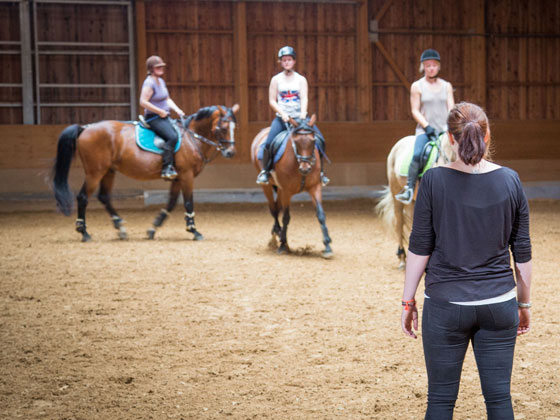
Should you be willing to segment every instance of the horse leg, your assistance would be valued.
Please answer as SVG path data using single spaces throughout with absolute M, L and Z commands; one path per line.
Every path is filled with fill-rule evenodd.
M 271 231 L 271 235 L 278 237 L 280 236 L 281 228 L 278 217 L 279 215 L 279 207 L 277 202 L 274 197 L 273 187 L 269 185 L 263 185 L 262 187 L 269 206 L 269 210 L 274 220 L 274 223 Z
M 180 184 L 177 179 L 172 182 L 170 189 L 169 199 L 167 205 L 165 209 L 161 209 L 159 214 L 156 217 L 153 223 L 153 227 L 147 230 L 147 239 L 154 239 L 155 234 L 157 228 L 161 227 L 171 212 L 174 208 L 177 202 L 180 190 Z
M 86 210 L 89 196 L 96 190 L 99 183 L 99 178 L 92 177 L 90 176 L 86 176 L 86 180 L 83 185 L 78 195 L 77 194 L 78 211 L 76 223 L 76 231 L 82 234 L 82 242 L 87 242 L 91 240 L 91 237 L 87 231 L 86 226 Z
M 312 199 L 313 203 L 316 208 L 316 212 L 317 218 L 320 224 L 323 236 L 323 243 L 325 247 L 322 253 L 323 258 L 330 259 L 333 255 L 333 253 L 330 245 L 331 241 L 326 223 L 326 218 L 325 213 L 322 206 L 322 191 L 318 183 L 313 189 L 309 192 Z
M 281 189 L 279 196 L 279 201 L 280 205 L 279 211 L 281 210 L 283 212 L 282 221 L 282 225 L 280 233 L 280 245 L 278 249 L 278 253 L 281 254 L 285 253 L 289 251 L 289 247 L 287 241 L 287 233 L 288 225 L 290 221 L 290 211 L 289 207 L 290 205 L 291 197 L 288 193 Z
M 399 264 L 398 268 L 402 271 L 405 267 L 406 263 L 406 253 L 404 247 L 404 204 L 397 200 L 393 198 L 394 202 L 394 212 L 396 224 L 395 229 L 398 239 L 398 249 L 396 254 L 399 260 Z
M 114 182 L 115 174 L 115 170 L 110 170 L 101 180 L 100 184 L 100 188 L 97 196 L 99 201 L 102 203 L 111 217 L 115 228 L 119 231 L 118 237 L 123 240 L 128 239 L 126 230 L 123 226 L 125 222 L 117 213 L 113 207 L 111 203 L 110 196 Z
M 187 174 L 182 180 L 183 193 L 185 212 L 186 230 L 194 235 L 194 241 L 203 240 L 204 238 L 202 234 L 198 232 L 195 226 L 195 218 L 194 205 L 193 194 L 194 174 Z

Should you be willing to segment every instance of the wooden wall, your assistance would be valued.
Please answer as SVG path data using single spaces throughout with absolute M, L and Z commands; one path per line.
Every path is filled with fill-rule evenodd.
M 249 146 L 253 136 L 273 118 L 266 95 L 270 78 L 279 71 L 276 56 L 279 47 L 293 44 L 298 54 L 297 69 L 308 78 L 310 89 L 310 112 L 316 113 L 332 159 L 333 185 L 383 184 L 385 157 L 396 139 L 414 130 L 409 103 L 409 85 L 419 77 L 419 56 L 425 48 L 435 48 L 443 55 L 441 76 L 454 84 L 456 101 L 471 101 L 484 105 L 492 121 L 497 161 L 513 165 L 528 180 L 560 180 L 560 3 L 555 0 L 441 0 L 255 1 L 135 0 L 134 5 L 138 92 L 146 73 L 145 60 L 151 54 L 161 55 L 168 64 L 165 75 L 172 97 L 188 113 L 212 104 L 241 105 L 237 131 L 238 155 L 231 161 L 218 161 L 207 184 L 222 187 L 227 176 L 227 186 L 254 186 L 254 172 L 249 163 Z M 124 42 L 127 34 L 126 8 L 122 6 L 38 4 L 38 38 L 45 41 Z M 128 83 L 128 56 L 46 56 L 42 57 L 39 66 L 42 83 L 86 83 L 95 84 Z M 84 123 L 101 119 L 129 119 L 129 108 L 46 108 L 41 115 L 51 124 Z M 74 89 L 42 88 L 41 94 L 53 101 L 129 101 L 127 88 L 92 88 Z M 23 167 L 30 146 L 55 154 L 51 130 L 37 128 L 33 140 L 2 141 L 13 159 L 0 159 L 0 170 Z M 0 3 L 0 36 L 7 41 L 19 39 L 17 3 Z M 0 54 L 0 74 L 4 83 L 18 83 L 22 78 L 17 54 Z M 21 124 L 21 110 L 2 108 L 0 123 Z M 21 90 L 0 86 L 0 102 L 21 101 Z M 359 165 L 376 168 L 366 176 L 351 169 Z M 232 164 L 241 169 L 230 176 Z M 17 132 L 17 125 L 11 125 L 12 134 Z

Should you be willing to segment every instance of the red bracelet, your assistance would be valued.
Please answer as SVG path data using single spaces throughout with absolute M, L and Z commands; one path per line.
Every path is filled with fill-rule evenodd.
M 411 306 L 415 306 L 416 304 L 415 298 L 410 300 L 404 301 L 403 299 L 402 304 L 403 307 L 404 305 L 404 309 L 407 311 L 409 310 Z

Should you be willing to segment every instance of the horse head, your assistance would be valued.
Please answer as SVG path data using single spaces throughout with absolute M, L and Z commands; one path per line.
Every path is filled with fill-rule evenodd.
M 227 158 L 231 158 L 236 154 L 234 133 L 236 125 L 236 119 L 235 115 L 239 109 L 239 105 L 235 104 L 231 109 L 224 106 L 214 106 L 202 108 L 195 114 L 187 119 L 185 123 L 188 130 L 195 133 L 195 138 L 204 143 L 214 148 Z
M 316 120 L 316 116 L 312 114 L 311 118 L 301 119 L 296 119 L 290 118 L 289 121 L 292 127 L 290 136 L 293 149 L 299 166 L 298 167 L 300 173 L 305 176 L 309 174 L 313 168 L 316 160 L 315 155 L 315 135 L 316 131 L 314 125 Z
M 441 145 L 439 145 L 440 151 L 438 160 L 435 166 L 437 166 L 455 161 L 457 158 L 456 154 L 453 149 L 449 140 L 449 135 L 447 131 L 441 135 L 439 140 Z

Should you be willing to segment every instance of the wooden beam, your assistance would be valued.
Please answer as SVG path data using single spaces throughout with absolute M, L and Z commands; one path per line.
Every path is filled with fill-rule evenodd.
M 357 92 L 359 108 L 357 117 L 359 121 L 370 121 L 372 118 L 372 97 L 371 74 L 372 63 L 370 43 L 368 36 L 369 18 L 367 1 L 363 0 L 356 7 L 356 16 L 357 26 L 356 31 L 357 43 L 356 65 L 357 73 Z
M 411 85 L 396 63 L 388 52 L 381 43 L 380 41 L 376 42 L 375 41 L 375 45 L 387 61 L 399 79 L 409 92 Z
M 234 64 L 235 80 L 235 100 L 240 104 L 240 110 L 237 117 L 238 125 L 237 135 L 238 145 L 237 149 L 239 157 L 242 161 L 249 161 L 249 156 L 251 139 L 249 137 L 249 97 L 247 51 L 247 34 L 246 11 L 246 6 L 245 2 L 240 2 L 235 5 L 234 40 L 234 52 L 235 60 Z
M 146 71 L 145 64 L 147 57 L 146 51 L 147 47 L 146 42 L 146 29 L 145 6 L 144 0 L 135 0 L 136 29 L 137 67 L 138 83 L 138 91 L 137 89 L 138 96 L 137 100 L 138 102 L 143 82 L 145 78 Z
M 377 21 L 380 21 L 385 14 L 389 8 L 392 2 L 392 0 L 386 0 L 386 1 L 381 8 L 375 17 L 376 22 Z
M 470 53 L 471 57 L 470 64 L 471 68 L 468 72 L 471 79 L 471 90 L 470 95 L 473 101 L 483 107 L 486 107 L 486 39 L 483 35 L 485 30 L 485 0 L 472 0 L 470 4 L 470 13 L 472 25 L 475 34 L 470 43 Z

